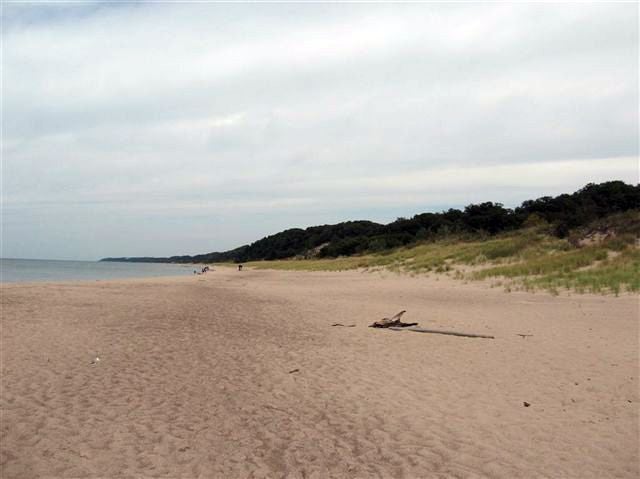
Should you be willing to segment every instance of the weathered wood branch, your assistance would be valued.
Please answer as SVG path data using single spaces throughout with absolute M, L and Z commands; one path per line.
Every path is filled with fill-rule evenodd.
M 494 336 L 450 331 L 426 329 L 417 327 L 418 323 L 403 323 L 400 318 L 407 312 L 404 310 L 389 318 L 384 318 L 371 324 L 370 327 L 379 328 L 387 328 L 396 331 L 402 331 L 407 330 L 416 332 L 427 333 L 450 335 L 463 337 L 495 339 Z
M 468 333 L 464 333 L 452 331 L 436 330 L 427 329 L 414 327 L 398 327 L 392 326 L 388 328 L 395 331 L 411 331 L 424 333 L 428 333 L 449 335 L 465 337 L 495 339 L 494 336 Z
M 404 327 L 415 326 L 419 323 L 403 323 L 400 318 L 406 313 L 406 309 L 398 313 L 390 318 L 384 318 L 371 324 L 370 327 L 379 328 L 400 327 Z

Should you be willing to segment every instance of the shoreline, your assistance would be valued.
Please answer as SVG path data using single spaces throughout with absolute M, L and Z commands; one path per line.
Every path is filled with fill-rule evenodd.
M 514 291 L 509 293 L 474 282 L 465 285 L 460 280 L 353 272 L 288 272 L 216 266 L 216 270 L 201 276 L 134 278 L 123 280 L 17 283 L 2 283 L 2 369 L 0 467 L 3 477 L 188 477 L 357 476 L 412 477 L 487 476 L 638 477 L 638 295 L 616 297 L 588 294 L 562 296 Z M 405 320 L 419 322 L 421 327 L 495 335 L 495 340 L 368 329 L 369 323 L 406 308 Z M 332 327 L 336 322 L 356 327 Z
M 455 287 L 472 287 L 501 291 L 506 294 L 520 293 L 550 295 L 556 297 L 583 296 L 609 297 L 613 298 L 624 297 L 640 297 L 640 293 L 629 290 L 625 290 L 617 292 L 609 291 L 580 291 L 564 288 L 553 290 L 542 287 L 527 288 L 517 281 L 523 278 L 511 278 L 499 277 L 479 279 L 453 277 L 448 273 L 444 272 L 440 273 L 432 271 L 404 271 L 391 269 L 383 267 L 368 268 L 356 268 L 340 270 L 326 270 L 269 268 L 262 265 L 258 267 L 251 263 L 244 265 L 244 271 L 251 271 L 255 272 L 264 271 L 275 274 L 292 275 L 299 273 L 305 275 L 319 275 L 328 274 L 332 275 L 365 274 L 377 275 L 381 280 L 389 276 L 420 281 L 425 280 L 450 283 Z M 162 265 L 171 264 L 189 269 L 190 273 L 169 275 L 114 278 L 86 279 L 39 280 L 27 281 L 0 281 L 0 288 L 22 285 L 28 286 L 43 285 L 94 283 L 99 282 L 103 283 L 127 281 L 140 281 L 158 279 L 190 278 L 203 275 L 193 275 L 191 268 L 196 267 L 210 266 L 222 271 L 237 271 L 237 264 L 227 263 L 134 263 L 124 262 L 124 264 L 147 264 Z M 210 270 L 208 274 L 215 274 L 215 270 Z M 112 260 L 103 263 L 114 263 Z M 50 261 L 48 260 L 32 260 L 36 261 Z
M 332 271 L 326 270 L 289 270 L 276 268 L 272 269 L 263 267 L 257 268 L 247 265 L 240 274 L 265 272 L 271 274 L 282 275 L 282 277 L 299 275 L 306 276 L 331 276 L 368 275 L 379 280 L 396 279 L 411 281 L 431 281 L 448 285 L 454 288 L 491 290 L 507 295 L 518 293 L 559 298 L 568 297 L 627 298 L 640 298 L 640 293 L 631 291 L 611 292 L 596 292 L 586 291 L 580 292 L 569 289 L 562 289 L 555 293 L 543 288 L 533 289 L 526 289 L 515 284 L 508 285 L 514 288 L 506 291 L 503 284 L 495 284 L 501 279 L 482 279 L 454 278 L 446 273 L 424 272 L 408 272 L 385 269 L 373 269 L 363 268 Z M 211 270 L 205 275 L 194 275 L 193 273 L 181 275 L 149 276 L 99 279 L 91 280 L 83 279 L 71 280 L 47 280 L 0 282 L 0 289 L 24 286 L 32 287 L 39 286 L 72 285 L 91 285 L 97 282 L 105 284 L 109 283 L 132 282 L 183 280 L 187 281 L 200 280 L 214 276 L 217 272 L 237 273 L 237 266 L 215 263 L 216 270 Z M 203 263 L 197 266 L 212 266 L 210 264 Z
M 191 275 L 194 267 L 199 269 L 201 267 L 194 265 L 151 264 L 151 263 L 140 264 L 88 261 L 38 260 L 3 259 L 0 265 L 0 284 L 30 284 L 34 283 L 87 282 L 162 277 L 178 277 Z

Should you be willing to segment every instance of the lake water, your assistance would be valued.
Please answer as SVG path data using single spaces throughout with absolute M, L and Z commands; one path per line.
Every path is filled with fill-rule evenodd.
M 150 263 L 102 262 L 80 261 L 7 259 L 0 259 L 0 282 L 62 281 L 79 280 L 99 280 L 133 278 L 171 276 L 192 275 L 194 269 L 201 269 L 195 265 L 178 265 L 172 264 Z

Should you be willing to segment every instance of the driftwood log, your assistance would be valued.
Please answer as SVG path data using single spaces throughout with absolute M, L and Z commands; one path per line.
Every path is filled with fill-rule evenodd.
M 378 328 L 388 328 L 393 327 L 402 328 L 412 326 L 417 326 L 419 323 L 403 323 L 400 318 L 406 313 L 406 309 L 398 313 L 390 318 L 384 318 L 371 324 L 369 327 Z
M 392 327 L 388 328 L 395 331 L 405 331 L 405 330 L 424 333 L 428 333 L 449 335 L 465 337 L 478 338 L 482 338 L 495 339 L 495 336 L 477 334 L 456 332 L 455 331 L 435 330 L 421 328 L 415 327 Z
M 405 323 L 401 321 L 402 316 L 406 313 L 406 309 L 389 318 L 384 318 L 371 324 L 370 327 L 379 328 L 387 328 L 396 331 L 403 331 L 405 330 L 424 333 L 428 333 L 450 335 L 463 337 L 495 339 L 494 336 L 468 333 L 464 333 L 453 331 L 435 330 L 416 327 L 419 323 Z

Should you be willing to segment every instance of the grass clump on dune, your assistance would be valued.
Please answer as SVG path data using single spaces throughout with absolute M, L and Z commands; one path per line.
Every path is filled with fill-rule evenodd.
M 505 277 L 510 278 L 522 276 L 543 275 L 558 273 L 567 273 L 591 265 L 595 262 L 607 259 L 607 253 L 606 249 L 598 247 L 579 249 L 571 251 L 565 251 L 554 254 L 545 254 L 528 258 L 523 261 L 512 264 L 501 266 L 490 267 L 474 273 L 474 279 L 483 279 L 489 277 Z
M 354 256 L 332 259 L 320 259 L 298 260 L 291 259 L 283 260 L 259 261 L 246 263 L 249 266 L 258 269 L 293 270 L 296 271 L 340 271 L 364 268 L 369 267 L 369 256 Z
M 539 287 L 554 291 L 561 289 L 568 289 L 580 292 L 611 292 L 617 294 L 624 291 L 635 292 L 640 291 L 640 250 L 627 248 L 621 254 L 581 270 L 576 270 L 563 272 L 559 271 L 551 273 L 538 277 L 525 279 L 525 285 L 529 287 Z

